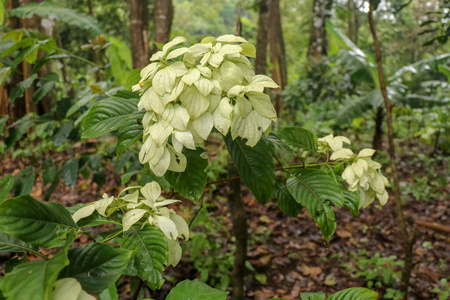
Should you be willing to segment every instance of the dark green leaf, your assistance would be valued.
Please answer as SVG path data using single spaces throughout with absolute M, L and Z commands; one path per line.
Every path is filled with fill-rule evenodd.
M 204 283 L 196 279 L 192 281 L 190 280 L 185 280 L 179 283 L 171 290 L 166 299 L 167 300 L 206 300 L 204 299 L 213 300 L 226 300 L 227 296 L 229 292 L 222 291 L 211 287 Z
M 15 267 L 19 265 L 27 262 L 27 256 L 25 253 L 24 257 L 21 258 L 16 256 L 10 259 L 6 262 L 4 270 L 5 272 L 5 274 L 13 271 Z M 1 296 L 0 299 L 2 299 Z
M 121 183 L 124 184 L 128 183 L 132 176 L 138 174 L 142 173 L 144 171 L 140 170 L 134 170 L 136 171 L 132 171 L 124 174 L 121 179 Z
M 164 281 L 162 274 L 164 270 L 164 265 L 168 259 L 168 248 L 167 243 L 164 239 L 164 235 L 162 231 L 155 227 L 150 225 L 147 225 L 142 228 L 135 226 L 131 227 L 124 235 L 120 243 L 122 248 L 134 251 L 135 257 L 135 266 L 141 279 L 147 282 L 148 286 L 153 290 L 160 289 Z
M 281 210 L 288 215 L 293 217 L 297 217 L 299 212 L 303 209 L 303 206 L 297 202 L 295 200 L 289 192 L 286 187 L 285 183 L 281 180 L 277 180 L 276 182 L 275 189 L 273 196 L 274 198 L 278 200 L 278 205 Z
M 325 293 L 321 292 L 303 292 L 305 293 L 301 293 L 300 296 L 302 300 L 325 300 L 326 296 Z
M 49 2 L 44 2 L 42 3 L 33 3 L 21 6 L 17 8 L 7 11 L 7 13 L 10 17 L 13 16 L 20 18 L 30 18 L 35 14 L 43 18 L 49 17 L 50 15 L 57 20 L 61 22 L 67 23 L 68 25 L 87 30 L 94 36 L 102 35 L 102 30 L 99 23 L 93 18 L 85 14 L 76 12 L 76 11 L 67 8 L 59 7 L 53 3 Z
M 16 188 L 15 189 L 15 196 L 17 196 L 29 194 L 33 191 L 32 190 L 34 183 L 35 179 L 35 175 L 33 172 L 22 177 L 18 180 L 18 184 Z
M 91 107 L 89 112 L 82 122 L 82 127 L 85 131 L 81 134 L 83 139 L 95 138 L 116 130 L 120 128 L 123 124 L 137 109 L 137 104 L 139 100 L 135 98 L 125 98 L 114 96 L 100 101 Z
M 203 193 L 206 186 L 207 178 L 206 169 L 208 165 L 208 160 L 202 157 L 204 150 L 200 148 L 193 150 L 184 148 L 183 152 L 186 156 L 187 160 L 187 166 L 185 172 L 176 172 L 168 171 L 165 176 L 168 182 L 179 192 L 187 198 L 195 202 L 199 200 Z
M 0 252 L 28 252 L 36 254 L 38 252 L 38 248 L 30 245 L 13 236 L 1 231 L 0 232 Z
M 70 107 L 66 114 L 67 119 L 69 117 L 76 112 L 82 107 L 89 103 L 90 102 L 95 99 L 96 95 L 94 94 L 88 94 L 80 99 L 73 105 Z
M 12 127 L 7 138 L 5 138 L 5 143 L 7 147 L 11 147 L 15 145 L 15 144 L 28 130 L 32 125 L 34 120 L 34 116 L 31 114 L 27 116 L 26 116 L 12 124 L 10 128 Z
M 73 128 L 73 123 L 69 122 L 65 122 L 61 124 L 56 132 L 53 137 L 53 142 L 56 147 L 60 146 L 65 140 L 69 135 Z
M 65 184 L 69 186 L 73 189 L 76 183 L 78 175 L 78 159 L 76 158 L 71 158 L 67 160 L 63 163 L 61 175 L 63 180 Z
M 139 181 L 139 185 L 144 186 L 146 183 L 154 181 L 158 182 L 163 189 L 167 192 L 170 190 L 171 186 L 169 182 L 167 181 L 165 177 L 160 177 L 156 176 L 150 168 L 148 168 L 148 164 L 143 172 L 141 177 Z
M 256 199 L 262 203 L 264 203 L 271 198 L 275 187 L 275 173 L 273 160 L 271 154 L 270 148 L 266 141 L 262 138 L 254 147 L 247 146 L 243 140 L 239 137 L 234 140 L 232 139 L 229 133 L 224 139 L 229 153 L 233 160 L 239 173 L 247 188 L 251 190 Z
M 37 89 L 32 98 L 33 103 L 37 103 L 46 95 L 52 90 L 55 84 L 55 82 L 53 81 L 47 81 L 49 82 L 45 82 L 41 87 Z
M 378 295 L 377 293 L 366 288 L 362 288 L 358 287 L 359 288 L 351 288 L 340 291 L 329 296 L 327 300 L 362 300 L 360 299 L 369 300 L 376 300 L 378 299 Z
M 320 228 L 326 241 L 334 234 L 336 227 L 334 211 L 329 202 L 333 202 L 336 206 L 340 207 L 344 204 L 343 194 L 335 182 L 330 176 L 319 170 L 307 169 L 303 169 L 287 180 L 286 187 L 296 201 L 306 207 L 308 211 Z
M 131 251 L 124 250 L 107 244 L 96 243 L 92 243 L 76 248 L 70 249 L 68 256 L 70 264 L 61 271 L 59 278 L 73 277 L 79 281 L 86 292 L 98 294 L 110 286 L 119 278 L 123 271 L 127 266 L 131 256 Z
M 8 78 L 11 73 L 12 68 L 10 67 L 1 67 L 0 70 L 0 85 L 2 85 Z
M 345 189 L 343 190 L 344 202 L 344 207 L 350 210 L 354 216 L 358 216 L 359 215 L 359 211 L 360 193 L 358 192 L 351 192 Z
M 21 50 L 14 59 L 13 64 L 14 68 L 15 67 L 28 57 L 31 55 L 39 48 L 40 44 L 36 43 L 37 44 L 33 44 Z
M 142 138 L 143 132 L 143 127 L 141 122 L 144 115 L 145 111 L 137 111 L 128 117 L 120 128 L 118 132 L 117 139 L 117 145 L 116 152 L 119 157 L 121 156 L 124 150 L 125 150 L 134 143 Z
M 125 85 L 125 89 L 127 90 L 131 90 L 132 86 L 138 84 L 141 78 L 140 73 L 142 69 L 135 69 L 131 71 L 130 71 L 127 78 Z
M 300 127 L 285 127 L 277 132 L 278 136 L 282 139 L 293 145 L 301 148 L 305 151 L 316 152 L 316 145 L 315 136 L 309 131 Z
M 42 203 L 28 195 L 12 198 L 3 201 L 0 205 L 0 230 L 14 236 L 31 245 L 45 247 L 49 248 L 61 245 L 63 241 L 61 239 L 69 229 L 77 229 L 77 225 L 74 222 L 71 216 L 61 204 L 53 202 L 46 203 Z
M 39 261 L 27 262 L 16 266 L 12 272 L 6 274 L 2 281 L 0 281 L 0 289 L 5 297 L 8 299 L 21 300 L 45 300 L 50 299 L 51 288 L 53 284 L 57 279 L 59 272 L 70 263 L 67 257 L 68 251 L 76 236 L 72 230 L 68 236 L 64 247 L 55 255 L 50 260 L 44 261 Z
M 99 294 L 98 293 L 99 299 L 100 300 L 117 300 L 119 299 L 118 296 L 117 288 L 115 284 L 114 284 L 110 286 L 110 287 Z
M 14 179 L 12 175 L 10 174 L 0 179 L 0 203 L 7 198 L 13 187 L 14 183 Z
M 23 96 L 26 89 L 29 88 L 37 77 L 37 74 L 33 74 L 33 75 L 26 79 L 22 81 L 14 87 L 10 94 L 9 98 L 12 104 L 14 104 L 15 99 L 19 98 Z

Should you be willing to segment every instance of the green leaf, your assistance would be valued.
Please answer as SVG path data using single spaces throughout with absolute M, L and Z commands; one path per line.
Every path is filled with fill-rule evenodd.
M 70 249 L 68 256 L 70 264 L 61 271 L 59 278 L 63 278 L 72 277 L 78 280 L 81 284 L 84 290 L 90 293 L 98 294 L 110 286 L 115 283 L 127 266 L 132 254 L 131 251 L 124 250 L 107 244 L 96 243 L 92 243 L 79 247 Z
M 62 171 L 61 175 L 65 184 L 69 186 L 73 189 L 76 183 L 78 175 L 78 159 L 76 158 L 71 158 L 67 160 L 66 160 L 63 165 L 62 167 Z
M 68 138 L 73 128 L 73 123 L 69 122 L 65 122 L 61 124 L 56 132 L 53 136 L 53 144 L 58 147 L 58 146 L 62 145 L 66 138 Z
M 30 56 L 32 56 L 35 51 L 37 51 L 40 45 L 39 43 L 35 43 L 37 44 L 32 44 L 32 45 L 21 50 L 14 59 L 13 64 L 14 67 L 17 67 L 22 61 L 26 59 Z
M 28 252 L 36 254 L 38 253 L 38 248 L 30 245 L 22 241 L 15 237 L 4 232 L 0 231 L 0 252 Z
M 278 136 L 282 139 L 293 145 L 301 148 L 305 151 L 316 152 L 317 149 L 316 146 L 315 136 L 309 131 L 300 127 L 285 127 L 277 132 Z
M 299 212 L 303 209 L 303 206 L 297 202 L 295 200 L 289 192 L 286 187 L 285 183 L 281 180 L 277 180 L 276 182 L 275 189 L 273 195 L 274 198 L 278 200 L 278 205 L 281 210 L 288 215 L 293 217 L 297 217 Z
M 183 152 L 186 156 L 187 160 L 187 166 L 185 172 L 176 172 L 168 171 L 165 176 L 167 180 L 176 190 L 189 199 L 195 202 L 199 200 L 203 193 L 207 182 L 207 176 L 206 169 L 208 165 L 208 160 L 200 156 L 204 153 L 204 150 L 200 148 L 192 150 L 184 148 Z
M 89 112 L 84 119 L 82 123 L 82 128 L 85 130 L 82 134 L 82 138 L 85 139 L 95 138 L 116 130 L 120 128 L 123 124 L 137 109 L 138 99 L 134 98 L 124 98 L 116 96 L 112 96 L 99 102 L 92 106 Z
M 23 263 L 15 267 L 13 271 L 6 274 L 2 281 L 0 281 L 0 289 L 5 297 L 8 299 L 21 300 L 51 300 L 51 294 L 53 285 L 56 281 L 59 273 L 63 268 L 69 264 L 67 256 L 68 251 L 76 236 L 72 230 L 67 238 L 65 245 L 60 251 L 49 260 L 45 261 L 36 261 Z
M 25 90 L 31 86 L 35 79 L 37 79 L 37 74 L 33 74 L 28 78 L 22 81 L 15 86 L 11 92 L 10 97 L 9 97 L 12 104 L 14 104 L 15 99 L 20 98 L 18 97 L 23 97 Z
M 185 280 L 179 283 L 171 290 L 166 299 L 167 300 L 202 300 L 206 299 L 211 300 L 226 300 L 227 296 L 229 292 L 222 291 L 211 287 L 206 284 L 196 279 L 192 281 L 190 280 Z
M 351 288 L 340 291 L 329 296 L 327 300 L 358 300 L 362 299 L 367 300 L 376 300 L 378 299 L 378 295 L 377 293 L 366 288 L 362 288 L 358 287 L 359 288 Z
M 70 117 L 73 114 L 79 110 L 79 109 L 87 104 L 94 99 L 95 99 L 96 95 L 94 94 L 88 94 L 80 99 L 73 105 L 70 107 L 66 114 L 66 118 Z
M 143 127 L 141 122 L 146 111 L 137 111 L 133 113 L 133 114 L 129 116 L 120 128 L 118 132 L 117 139 L 117 143 L 116 154 L 120 157 L 125 150 L 134 143 L 142 138 L 143 132 Z
M 9 136 L 5 138 L 5 143 L 7 147 L 11 147 L 15 145 L 15 144 L 28 130 L 32 125 L 34 120 L 34 116 L 31 114 L 27 116 L 26 116 L 12 124 L 10 128 L 12 127 L 12 129 L 10 129 Z
M 99 294 L 98 293 L 99 299 L 100 300 L 117 300 L 119 299 L 118 296 L 117 288 L 115 284 L 114 284 L 110 286 L 110 287 Z
M 60 246 L 63 242 L 61 239 L 65 234 L 69 230 L 78 228 L 71 216 L 61 204 L 53 202 L 42 203 L 28 195 L 24 195 L 6 200 L 0 204 L 0 230 L 14 236 L 27 243 L 34 246 L 38 246 L 50 248 Z
M 256 49 L 254 45 L 249 43 L 244 43 L 239 45 L 242 49 L 242 54 L 248 57 L 252 57 L 255 58 L 256 56 Z
M 246 145 L 244 141 L 239 137 L 234 140 L 232 139 L 229 133 L 224 139 L 229 153 L 233 160 L 239 173 L 247 188 L 250 189 L 255 197 L 259 202 L 264 203 L 271 198 L 275 187 L 275 170 L 270 148 L 265 139 L 263 138 L 253 147 Z
M 90 295 L 83 291 L 80 283 L 76 279 L 72 278 L 64 278 L 56 281 L 52 286 L 52 291 L 50 297 L 53 300 L 61 299 L 72 300 L 96 300 L 95 296 Z
M 12 272 L 16 266 L 17 267 L 19 265 L 27 262 L 27 256 L 26 254 L 22 257 L 20 257 L 16 256 L 8 260 L 5 265 L 4 270 L 5 274 L 8 273 Z M 0 299 L 4 299 L 2 298 L 0 297 Z
M 302 300 L 325 300 L 326 296 L 325 293 L 321 292 L 303 292 L 305 293 L 301 293 L 300 296 Z
M 333 179 L 325 173 L 319 170 L 307 169 L 303 169 L 287 180 L 286 186 L 289 192 L 291 193 L 295 200 L 307 208 L 308 212 L 319 226 L 326 241 L 334 234 L 336 228 L 335 217 L 333 209 L 330 205 L 329 201 L 333 202 L 336 206 L 340 207 L 344 204 L 343 194 Z
M 12 175 L 10 174 L 0 179 L 0 203 L 7 198 L 13 187 L 14 183 L 14 179 Z
M 142 69 L 135 69 L 131 71 L 130 71 L 127 78 L 125 86 L 126 91 L 127 90 L 131 90 L 132 86 L 138 84 L 141 78 L 140 73 Z
M 11 67 L 1 67 L 0 70 L 0 85 L 2 85 L 7 79 L 11 73 L 12 69 Z
M 77 223 L 77 224 L 80 228 L 97 226 L 100 225 L 107 224 L 116 223 L 113 219 L 105 217 L 101 215 L 96 211 L 94 211 L 90 216 L 80 219 Z M 73 207 L 66 207 L 66 208 L 72 216 L 75 212 L 83 207 L 87 206 L 89 204 L 78 204 Z
M 32 99 L 33 103 L 37 103 L 46 95 L 52 90 L 55 84 L 55 82 L 53 81 L 49 81 L 47 82 L 46 82 L 38 89 L 36 91 L 33 95 Z
M 20 7 L 7 11 L 8 17 L 30 18 L 35 14 L 43 18 L 49 17 L 50 15 L 54 18 L 59 21 L 75 27 L 84 29 L 90 32 L 93 36 L 97 36 L 102 34 L 102 30 L 98 22 L 93 18 L 85 14 L 76 12 L 76 11 L 70 9 L 59 7 L 53 3 L 49 2 L 44 2 L 42 3 L 34 3 L 20 6 Z
M 343 190 L 344 202 L 344 207 L 350 210 L 354 216 L 359 216 L 359 212 L 360 192 L 352 192 L 348 190 L 344 189 L 346 190 Z
M 124 235 L 120 243 L 121 248 L 134 251 L 135 265 L 139 276 L 142 280 L 147 281 L 148 286 L 153 290 L 160 289 L 164 281 L 162 274 L 164 270 L 164 265 L 168 260 L 168 247 L 167 243 L 164 239 L 164 235 L 162 231 L 155 227 L 150 225 L 147 225 L 142 228 L 135 226 L 131 227 Z

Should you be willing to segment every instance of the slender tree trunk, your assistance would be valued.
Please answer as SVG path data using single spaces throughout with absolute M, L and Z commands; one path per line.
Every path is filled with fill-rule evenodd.
M 236 26 L 235 34 L 238 36 L 241 36 L 242 34 L 242 30 L 241 13 L 242 11 L 241 4 L 239 1 L 237 8 Z
M 324 47 L 326 31 L 325 30 L 326 10 L 327 0 L 314 0 L 313 3 L 312 18 L 312 22 L 309 42 L 308 51 L 308 57 L 313 63 L 318 62 L 322 60 L 323 56 L 326 56 L 326 47 Z
M 348 35 L 352 42 L 356 45 L 358 44 L 358 40 L 359 24 L 359 17 L 358 13 L 360 8 L 356 6 L 354 2 L 356 0 L 348 0 L 347 4 L 347 8 L 349 12 L 348 21 Z
M 234 263 L 233 267 L 232 284 L 233 287 L 232 300 L 240 300 L 244 299 L 244 294 L 245 262 L 247 258 L 247 242 L 248 238 L 247 227 L 247 218 L 244 204 L 241 197 L 241 183 L 240 179 L 230 181 L 229 188 L 230 186 L 230 197 L 229 195 L 231 210 L 233 229 L 233 234 L 236 240 L 236 247 Z M 229 156 L 228 165 L 228 173 L 230 178 L 239 176 L 239 175 L 233 162 Z
M 130 0 L 130 35 L 131 47 L 133 66 L 136 69 L 145 67 L 149 62 L 149 50 L 148 27 L 148 9 L 147 0 Z
M 287 70 L 286 55 L 283 35 L 280 10 L 280 0 L 271 0 L 269 12 L 269 21 L 270 25 L 268 31 L 272 67 L 271 72 L 272 78 L 280 87 L 279 89 L 273 90 L 275 107 L 278 115 L 280 117 L 283 106 L 283 99 L 281 93 L 285 88 L 287 84 Z
M 413 247 L 416 236 L 415 232 L 411 237 L 408 229 L 408 225 L 405 219 L 402 208 L 400 187 L 399 186 L 399 177 L 396 162 L 395 146 L 393 138 L 392 105 L 388 97 L 384 76 L 382 62 L 382 56 L 373 17 L 373 12 L 374 8 L 372 0 L 371 0 L 369 9 L 368 18 L 370 29 L 373 37 L 374 43 L 381 91 L 383 96 L 386 108 L 386 113 L 388 129 L 388 138 L 389 146 L 388 150 L 390 158 L 390 162 L 393 178 L 393 185 L 395 206 L 399 224 L 403 237 L 403 245 L 405 253 L 405 262 L 402 274 L 402 284 L 401 289 L 405 294 L 405 299 L 407 299 L 408 290 L 410 277 L 413 265 L 412 263 L 413 251 Z
M 255 70 L 255 74 L 266 74 L 267 58 L 268 33 L 269 11 L 269 0 L 260 0 L 259 5 L 259 11 L 258 28 L 256 49 Z
M 173 7 L 172 0 L 156 0 L 154 10 L 154 41 L 161 44 L 165 44 L 169 41 L 174 12 Z M 156 45 L 155 45 L 152 52 L 156 52 L 158 49 Z
M 379 107 L 376 112 L 375 121 L 375 130 L 372 143 L 372 148 L 376 150 L 381 150 L 382 148 L 383 128 L 382 129 L 384 116 L 384 111 L 382 107 Z

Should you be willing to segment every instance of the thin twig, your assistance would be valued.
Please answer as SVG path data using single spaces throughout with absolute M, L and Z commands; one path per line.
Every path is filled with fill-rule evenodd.
M 200 211 L 203 207 L 203 202 L 204 204 L 203 198 L 203 194 L 202 196 L 199 201 L 200 201 L 200 206 L 199 208 L 192 218 L 189 222 L 188 227 L 190 228 L 192 224 L 196 218 Z
M 139 282 L 134 293 L 132 297 L 132 300 L 136 300 L 138 297 L 142 287 L 144 283 L 144 282 L 139 276 Z
M 236 176 L 234 177 L 233 177 L 222 179 L 215 181 L 209 182 L 206 184 L 207 186 L 213 184 L 221 183 L 230 181 L 242 178 L 240 176 Z

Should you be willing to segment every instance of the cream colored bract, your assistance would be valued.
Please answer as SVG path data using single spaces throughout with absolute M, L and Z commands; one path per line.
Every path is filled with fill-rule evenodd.
M 150 64 L 141 71 L 141 81 L 133 87 L 133 91 L 140 91 L 141 97 L 138 108 L 147 110 L 143 120 L 144 127 L 143 144 L 139 155 L 141 163 L 148 163 L 152 171 L 158 176 L 162 176 L 168 171 L 183 172 L 187 166 L 186 158 L 182 152 L 183 148 L 193 149 L 202 145 L 214 128 L 225 136 L 231 131 L 232 138 L 240 137 L 247 140 L 247 145 L 252 146 L 256 145 L 264 132 L 269 133 L 272 121 L 277 121 L 277 115 L 268 95 L 264 94 L 264 88 L 277 88 L 278 86 L 272 79 L 264 75 L 256 75 L 247 56 L 254 56 L 254 47 L 241 37 L 225 35 L 218 38 L 210 37 L 204 38 L 201 43 L 188 47 L 179 46 L 186 41 L 184 37 L 177 37 L 165 45 L 162 50 L 153 55 Z

